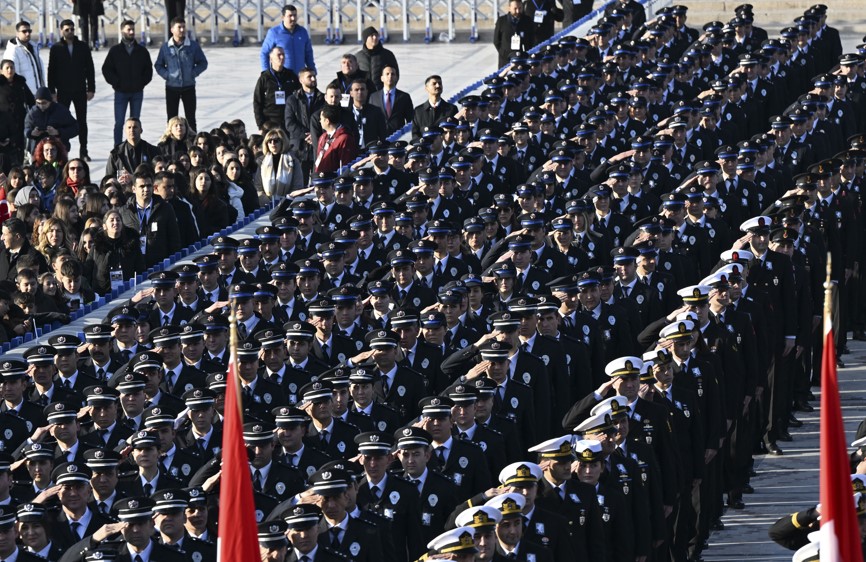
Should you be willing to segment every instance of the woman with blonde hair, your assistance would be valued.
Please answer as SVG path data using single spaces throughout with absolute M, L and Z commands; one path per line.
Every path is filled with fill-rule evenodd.
M 292 191 L 303 188 L 303 172 L 299 160 L 290 149 L 288 138 L 281 129 L 274 129 L 266 132 L 261 146 L 263 154 L 259 163 L 259 170 L 254 179 L 256 190 L 260 198 L 266 201 L 272 197 L 282 197 Z
M 71 251 L 74 250 L 74 245 L 66 225 L 63 221 L 55 217 L 50 217 L 39 224 L 39 232 L 38 241 L 36 248 L 46 259 L 50 263 L 57 251 L 61 248 L 66 248 Z
M 190 127 L 188 122 L 185 117 L 175 116 L 168 120 L 165 131 L 160 139 L 158 146 L 160 153 L 170 159 L 172 159 L 179 153 L 186 153 L 191 146 L 196 134 Z

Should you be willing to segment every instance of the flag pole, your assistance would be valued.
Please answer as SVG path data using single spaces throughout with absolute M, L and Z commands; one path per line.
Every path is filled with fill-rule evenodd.
M 218 530 L 216 562 L 256 562 L 260 561 L 257 532 L 254 497 L 247 453 L 243 437 L 243 412 L 239 377 L 237 319 L 233 305 L 236 299 L 230 299 L 229 324 L 229 348 L 230 360 L 227 370 L 222 449 L 222 460 L 220 482 L 219 521 L 223 522 Z
M 831 278 L 832 266 L 832 254 L 828 252 L 826 264 L 826 279 L 824 285 L 825 290 L 824 301 L 824 306 L 823 333 L 825 336 L 832 327 L 833 309 L 832 301 L 833 299 L 833 283 Z
M 822 562 L 863 562 L 859 526 L 853 502 L 853 492 L 850 484 L 848 458 L 846 447 L 844 422 L 841 410 L 838 382 L 833 320 L 833 282 L 831 278 L 832 256 L 828 254 L 826 268 L 822 365 L 821 378 L 819 472 L 821 515 L 820 538 L 820 552 Z

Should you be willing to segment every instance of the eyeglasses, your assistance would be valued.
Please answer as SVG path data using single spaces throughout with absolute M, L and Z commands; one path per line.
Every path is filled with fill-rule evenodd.
M 281 143 L 281 139 L 276 138 L 274 139 L 270 139 L 266 142 L 269 144 L 273 144 L 271 143 L 277 144 Z
M 21 33 L 28 34 L 32 33 L 32 30 L 30 29 L 23 29 L 18 31 Z
M 81 170 L 84 168 L 80 166 L 69 166 L 68 170 L 72 171 L 77 170 Z

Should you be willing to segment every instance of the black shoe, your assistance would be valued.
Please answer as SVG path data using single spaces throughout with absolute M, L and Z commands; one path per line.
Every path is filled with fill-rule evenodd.
M 720 531 L 726 529 L 724 524 L 721 520 L 717 520 L 712 524 L 711 529 L 714 531 Z
M 837 363 L 837 368 L 845 368 L 845 365 L 841 358 L 837 358 L 836 365 Z
M 788 431 L 780 431 L 779 434 L 778 439 L 779 441 L 788 442 L 792 442 L 793 438 L 792 437 Z
M 753 454 L 758 455 L 764 455 L 768 453 L 768 450 L 766 445 L 762 442 L 759 443 L 759 444 L 755 446 L 753 453 Z
M 802 400 L 794 403 L 794 410 L 809 413 L 814 412 L 814 407 L 810 405 L 806 400 Z
M 861 341 L 866 341 L 866 333 L 862 330 L 855 330 L 853 333 L 852 339 L 854 340 Z
M 814 401 L 816 400 L 816 396 L 810 391 L 807 396 L 807 400 L 810 401 Z M 816 386 L 820 387 L 820 382 L 819 380 L 818 384 L 814 384 L 811 386 Z
M 792 414 L 790 415 L 789 416 L 788 423 L 790 427 L 799 428 L 803 426 L 803 422 L 798 419 Z
M 758 474 L 754 469 L 750 469 L 749 474 L 750 477 L 757 477 L 758 475 Z
M 748 494 L 753 494 L 755 490 L 754 489 L 750 484 L 747 484 L 743 486 L 742 491 L 743 493 Z
M 769 454 L 776 456 L 783 456 L 783 450 L 774 442 L 769 442 L 765 446 Z
M 87 162 L 91 162 L 92 160 L 88 153 L 85 151 L 84 151 L 80 153 L 80 159 L 81 159 Z
M 733 499 L 729 498 L 727 504 L 728 507 L 732 509 L 740 510 L 745 508 L 745 504 L 742 500 L 737 498 Z

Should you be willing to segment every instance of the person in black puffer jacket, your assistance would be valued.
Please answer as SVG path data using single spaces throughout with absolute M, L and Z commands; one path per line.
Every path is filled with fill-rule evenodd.
M 89 282 L 92 289 L 98 294 L 103 295 L 111 292 L 111 272 L 120 271 L 125 281 L 146 270 L 145 261 L 140 249 L 139 234 L 133 229 L 123 225 L 121 214 L 117 209 L 111 209 L 103 216 L 103 230 L 98 233 L 84 265 L 84 276 Z
M 396 69 L 399 76 L 399 68 L 396 57 L 393 52 L 383 47 L 380 38 L 379 33 L 374 27 L 370 26 L 365 29 L 362 34 L 363 44 L 363 48 L 355 53 L 360 70 L 364 71 L 369 79 L 375 84 L 377 90 L 382 89 L 383 85 L 381 77 L 382 71 L 387 65 Z

